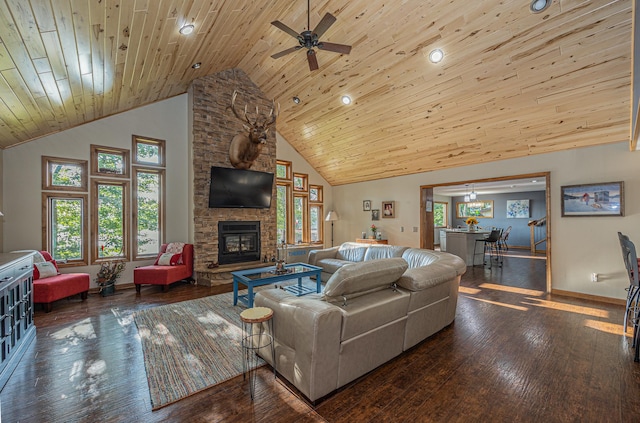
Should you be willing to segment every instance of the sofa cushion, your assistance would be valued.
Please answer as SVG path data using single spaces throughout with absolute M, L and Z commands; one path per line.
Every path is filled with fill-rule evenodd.
M 409 247 L 402 246 L 383 245 L 370 245 L 367 250 L 364 256 L 364 261 L 371 260 L 387 258 L 402 257 L 403 252 Z
M 403 252 L 402 256 L 408 264 L 409 268 L 414 268 L 426 266 L 438 260 L 439 257 L 437 252 L 423 249 L 409 248 Z
M 354 263 L 349 261 L 333 258 L 327 258 L 319 260 L 315 265 L 323 268 L 323 272 L 334 273 L 343 266 L 352 264 Z
M 335 272 L 327 282 L 325 286 L 324 293 L 324 297 L 339 297 L 353 294 L 369 292 L 378 288 L 386 287 L 400 278 L 407 268 L 407 264 L 405 260 L 401 258 L 391 258 L 385 259 L 366 261 L 343 266 Z
M 342 260 L 354 262 L 362 262 L 365 254 L 367 250 L 368 246 L 359 244 L 353 245 L 355 244 L 343 243 L 336 254 L 336 258 Z
M 39 263 L 34 263 L 35 268 L 34 269 L 34 280 L 42 279 L 58 275 L 58 271 L 54 264 L 50 262 L 41 262 Z M 36 274 L 37 271 L 37 276 Z
M 164 253 L 162 253 L 157 259 L 155 264 L 157 265 L 164 266 L 174 266 L 178 264 L 181 258 L 182 254 Z

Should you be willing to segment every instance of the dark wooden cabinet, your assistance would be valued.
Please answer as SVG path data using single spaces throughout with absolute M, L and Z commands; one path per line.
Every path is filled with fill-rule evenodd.
M 35 327 L 33 317 L 33 253 L 6 253 L 0 255 L 0 390 L 3 388 L 26 350 L 35 337 Z

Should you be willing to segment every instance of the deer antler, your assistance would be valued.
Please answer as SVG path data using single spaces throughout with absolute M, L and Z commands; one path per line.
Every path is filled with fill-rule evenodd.
M 276 105 L 274 100 L 272 100 L 272 107 L 267 118 L 264 125 L 265 129 L 269 128 L 276 120 L 277 117 L 279 113 L 279 108 L 280 106 L 278 102 L 277 108 L 276 110 Z M 274 112 L 275 109 L 275 114 Z
M 253 125 L 247 116 L 247 107 L 245 104 L 244 114 L 242 118 L 238 113 L 235 108 L 235 102 L 238 93 L 235 89 L 232 96 L 231 107 L 231 108 L 235 116 L 240 120 L 246 120 L 246 121 L 249 125 Z

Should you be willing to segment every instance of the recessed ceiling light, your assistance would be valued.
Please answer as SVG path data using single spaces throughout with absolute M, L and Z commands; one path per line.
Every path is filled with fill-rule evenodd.
M 346 95 L 345 95 L 341 97 L 341 100 L 343 104 L 347 105 L 351 104 L 352 101 L 350 97 Z
M 198 63 L 194 63 L 191 67 L 194 69 L 197 69 L 201 67 L 201 62 L 196 62 Z
M 292 99 L 295 104 L 300 104 L 301 101 L 299 97 L 295 96 L 294 95 L 293 99 Z
M 553 0 L 532 0 L 530 4 L 530 11 L 533 13 L 539 13 L 543 11 L 548 8 L 551 4 Z
M 435 49 L 430 52 L 429 56 L 429 60 L 433 63 L 438 63 L 443 59 L 444 55 L 443 51 L 439 49 Z
M 179 30 L 180 34 L 184 35 L 188 35 L 192 33 L 194 29 L 194 25 L 192 24 L 185 24 L 187 25 L 183 25 Z

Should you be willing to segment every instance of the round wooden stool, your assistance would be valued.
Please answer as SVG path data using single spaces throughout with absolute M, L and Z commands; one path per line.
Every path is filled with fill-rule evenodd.
M 273 332 L 273 323 L 272 319 L 273 313 L 272 309 L 265 307 L 254 307 L 242 311 L 240 315 L 242 321 L 243 339 L 242 337 L 243 360 L 243 378 L 245 380 L 248 372 L 251 398 L 254 398 L 256 371 L 259 361 L 257 353 L 260 348 L 271 347 L 271 355 L 273 363 L 274 379 L 276 375 L 275 352 L 272 334 Z M 263 326 L 264 321 L 269 325 L 269 333 L 264 333 Z

